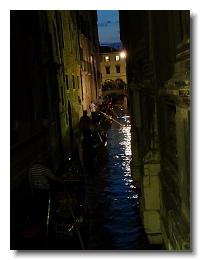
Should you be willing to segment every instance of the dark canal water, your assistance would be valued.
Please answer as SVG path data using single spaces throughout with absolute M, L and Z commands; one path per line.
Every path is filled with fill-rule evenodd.
M 97 167 L 88 180 L 88 196 L 90 220 L 90 232 L 88 248 L 86 249 L 100 250 L 139 250 L 150 249 L 142 227 L 139 215 L 139 201 L 137 192 L 132 180 L 130 169 L 131 153 L 131 130 L 130 119 L 123 109 L 121 108 L 116 119 L 120 124 L 114 122 L 108 132 L 108 143 L 106 151 L 101 157 Z

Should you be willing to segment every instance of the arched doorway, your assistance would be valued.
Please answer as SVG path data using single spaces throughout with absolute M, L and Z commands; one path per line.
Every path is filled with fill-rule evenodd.
M 114 81 L 110 79 L 109 79 L 105 80 L 105 81 L 103 85 L 103 90 L 106 90 L 104 91 L 112 89 L 114 86 Z
M 125 82 L 120 78 L 119 78 L 115 80 L 115 84 L 116 88 L 120 89 L 124 89 L 125 85 Z

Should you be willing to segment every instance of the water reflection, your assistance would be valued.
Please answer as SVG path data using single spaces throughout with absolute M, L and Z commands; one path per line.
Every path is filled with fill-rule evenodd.
M 103 215 L 101 221 L 103 232 L 101 249 L 144 249 L 144 245 L 140 242 L 144 239 L 143 229 L 140 222 L 138 194 L 136 192 L 136 188 L 133 183 L 130 167 L 131 155 L 131 128 L 128 114 L 124 116 L 121 112 L 121 116 L 116 119 L 123 125 L 122 127 L 113 122 L 111 129 L 108 132 L 108 137 L 107 156 L 104 163 L 99 170 L 101 179 L 96 180 L 102 184 L 101 189 L 98 194 L 98 200 L 97 204 L 102 206 Z M 98 244 L 93 245 L 93 249 L 98 249 Z M 95 227 L 100 226 L 100 221 Z M 95 237 L 93 241 L 94 244 Z

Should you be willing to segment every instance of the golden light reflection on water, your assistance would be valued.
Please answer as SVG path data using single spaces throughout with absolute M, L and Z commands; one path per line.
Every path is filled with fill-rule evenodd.
M 132 152 L 131 149 L 131 130 L 130 121 L 128 120 L 129 116 L 125 116 L 124 118 L 126 125 L 120 128 L 120 131 L 123 135 L 122 141 L 119 143 L 123 152 L 121 157 L 123 160 L 122 164 L 121 164 L 124 171 L 124 175 L 122 179 L 123 179 L 124 183 L 130 190 L 127 190 L 128 193 L 132 192 L 132 189 L 137 188 L 131 183 L 133 182 L 131 174 L 130 164 Z M 137 198 L 138 196 L 139 195 L 135 194 L 132 196 L 128 196 L 126 197 L 130 199 L 133 198 Z
M 122 127 L 121 130 L 121 131 L 124 135 L 123 141 L 119 143 L 121 144 L 119 145 L 121 145 L 125 148 L 124 153 L 126 156 L 130 156 L 132 155 L 131 150 L 131 126 L 124 126 L 126 127 Z
M 93 210 L 95 214 L 95 225 L 97 223 L 96 219 L 100 219 L 102 215 L 103 219 L 102 223 L 103 225 L 103 233 L 105 233 L 105 238 L 101 239 L 105 245 L 111 243 L 112 249 L 133 249 L 137 244 L 138 237 L 142 234 L 142 227 L 139 220 L 138 199 L 137 191 L 134 186 L 132 176 L 130 164 L 132 159 L 131 146 L 131 128 L 129 122 L 128 123 L 129 116 L 122 116 L 118 118 L 120 124 L 113 124 L 108 131 L 108 156 L 105 161 L 105 165 L 102 165 L 103 169 L 98 176 L 103 179 L 97 183 L 101 186 L 97 189 L 92 186 L 92 189 L 96 191 L 98 196 L 100 195 L 99 203 L 95 201 Z M 97 204 L 102 208 L 103 215 L 100 210 L 97 210 Z M 96 229 L 94 225 L 94 232 L 97 233 Z M 98 236 L 98 243 L 100 240 Z M 119 126 L 123 124 L 125 126 Z

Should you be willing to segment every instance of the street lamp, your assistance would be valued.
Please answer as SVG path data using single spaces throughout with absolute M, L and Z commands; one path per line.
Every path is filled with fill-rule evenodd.
M 122 58 L 126 58 L 126 52 L 125 51 L 121 51 L 120 54 L 121 59 Z

